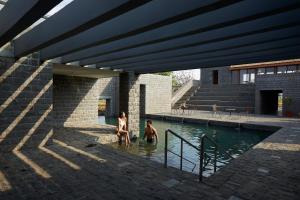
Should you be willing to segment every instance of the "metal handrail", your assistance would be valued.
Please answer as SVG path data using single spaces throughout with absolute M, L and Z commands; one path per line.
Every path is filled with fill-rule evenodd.
M 192 172 L 193 172 L 196 166 L 196 163 L 193 162 L 183 157 L 182 158 L 182 159 L 187 161 L 194 165 L 193 169 L 192 167 Z M 181 156 L 174 152 L 170 150 L 168 150 L 169 152 L 179 157 L 181 157 Z M 182 165 L 181 164 L 181 166 L 182 166 Z
M 184 142 L 195 149 L 200 152 L 200 156 L 199 175 L 199 181 L 202 182 L 203 178 L 203 172 L 205 169 L 205 168 L 211 159 L 211 157 L 206 153 L 205 152 L 204 145 L 205 139 L 206 139 L 211 142 L 214 146 L 214 172 L 216 172 L 217 164 L 217 156 L 218 144 L 213 140 L 206 135 L 204 133 L 201 137 L 200 146 L 200 148 L 199 148 L 188 141 L 173 131 L 169 129 L 168 128 L 165 132 L 165 148 L 164 163 L 164 167 L 167 168 L 167 159 L 168 161 L 167 155 L 168 151 L 180 157 L 180 169 L 182 172 L 182 160 L 186 160 L 192 163 L 192 162 L 184 158 L 183 157 L 183 142 Z M 176 154 L 168 149 L 168 133 L 170 133 L 180 139 L 181 146 L 180 151 L 180 155 Z M 233 157 L 226 152 L 224 152 L 228 155 L 233 159 Z M 204 162 L 206 157 L 208 157 L 208 161 Z M 195 166 L 193 169 L 194 170 Z

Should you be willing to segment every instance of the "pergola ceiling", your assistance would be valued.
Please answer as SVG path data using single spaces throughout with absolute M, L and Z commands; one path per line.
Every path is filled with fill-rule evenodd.
M 59 57 L 62 63 L 76 62 L 83 66 L 92 65 L 101 68 L 145 73 L 218 66 L 298 58 L 300 57 L 300 0 L 277 1 L 263 0 L 200 0 L 151 0 L 103 0 L 74 0 L 59 11 L 28 31 L 16 38 L 15 37 L 44 15 L 63 0 L 28 0 L 24 1 L 16 0 L 8 0 L 0 12 L 0 47 L 14 38 L 15 57 L 21 57 L 39 50 L 42 61 Z

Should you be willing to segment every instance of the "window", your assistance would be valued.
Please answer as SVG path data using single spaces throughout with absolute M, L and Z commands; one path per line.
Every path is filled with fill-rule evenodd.
M 288 66 L 287 69 L 287 73 L 295 73 L 296 71 L 296 66 Z
M 268 67 L 270 68 L 266 68 L 266 74 L 274 74 L 274 67 Z
M 286 66 L 282 66 L 284 67 L 278 67 L 277 70 L 277 74 L 282 74 L 286 73 Z
M 265 68 L 258 68 L 257 73 L 257 75 L 261 75 L 265 74 Z
M 255 69 L 249 69 L 248 71 L 250 80 L 249 81 L 250 83 L 254 83 L 255 81 Z
M 240 70 L 240 82 L 241 84 L 245 84 L 249 82 L 249 73 L 248 75 L 247 70 Z

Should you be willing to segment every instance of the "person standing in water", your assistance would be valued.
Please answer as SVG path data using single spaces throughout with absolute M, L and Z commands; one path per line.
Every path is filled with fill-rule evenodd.
M 127 120 L 126 116 L 124 112 L 121 112 L 118 118 L 118 124 L 116 132 L 117 132 L 117 136 L 122 140 L 122 137 L 125 137 L 125 142 L 126 146 L 130 144 L 129 131 L 128 133 L 127 126 Z
M 152 126 L 152 122 L 151 120 L 147 120 L 147 126 L 146 126 L 143 139 L 147 138 L 147 143 L 152 143 L 154 142 L 154 138 L 156 139 L 156 143 L 158 143 L 158 137 L 156 129 Z

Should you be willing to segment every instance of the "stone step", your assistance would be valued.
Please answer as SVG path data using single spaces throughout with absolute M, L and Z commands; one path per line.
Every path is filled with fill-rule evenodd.
M 194 96 L 190 97 L 190 100 L 215 100 L 228 101 L 237 100 L 237 99 L 242 101 L 243 100 L 248 100 L 252 101 L 254 100 L 254 96 L 242 95 L 244 96 L 220 96 L 214 95 L 216 96 Z
M 250 89 L 255 87 L 255 85 L 253 84 L 226 84 L 222 85 L 203 85 L 199 87 L 202 88 L 217 88 L 215 89 L 220 88 L 237 88 Z
M 219 111 L 226 111 L 226 109 L 236 109 L 235 113 L 236 112 L 244 112 L 249 111 L 250 113 L 254 112 L 254 107 L 247 107 L 231 106 L 218 106 L 217 109 Z M 212 105 L 197 105 L 187 104 L 188 109 L 197 110 L 212 111 Z
M 186 103 L 189 99 L 195 92 L 199 87 L 197 86 L 193 86 L 173 105 L 172 108 L 178 108 L 184 103 Z
M 196 96 L 234 96 L 249 95 L 254 95 L 254 92 L 248 92 L 232 91 L 228 92 L 224 91 L 216 92 L 206 92 L 198 91 L 193 95 Z
M 241 100 L 237 101 L 236 100 L 232 101 L 213 100 L 190 100 L 186 103 L 192 105 L 212 105 L 216 104 L 218 106 L 242 106 L 246 107 L 250 105 L 251 105 L 251 101 L 245 101 Z

